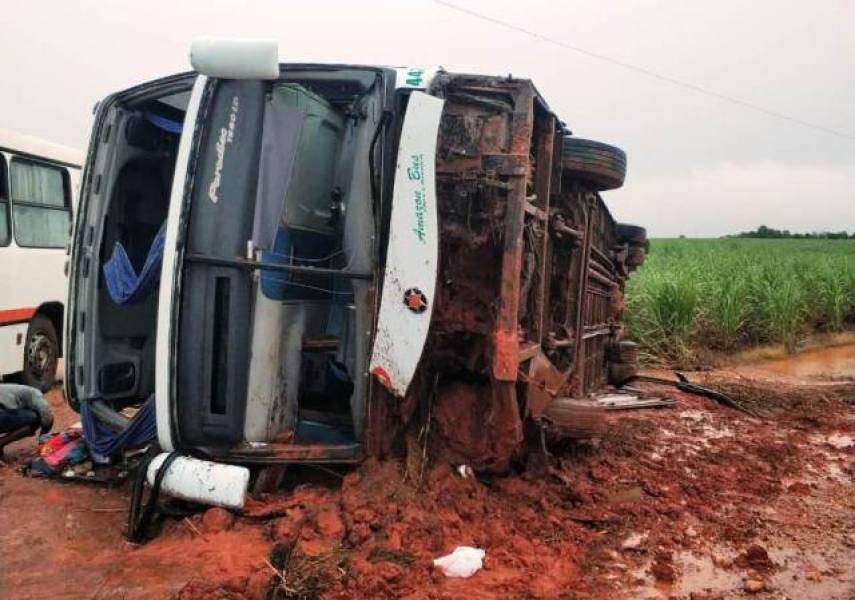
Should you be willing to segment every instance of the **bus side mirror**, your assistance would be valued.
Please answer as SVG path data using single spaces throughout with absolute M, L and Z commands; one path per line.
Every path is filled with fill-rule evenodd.
M 190 53 L 190 61 L 194 70 L 203 75 L 214 78 L 229 79 L 251 79 L 274 80 L 279 78 L 278 46 L 276 40 L 199 37 L 192 42 Z

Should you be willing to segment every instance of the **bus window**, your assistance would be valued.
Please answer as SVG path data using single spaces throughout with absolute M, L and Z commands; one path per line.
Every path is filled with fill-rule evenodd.
M 6 168 L 5 158 L 0 154 L 0 246 L 7 246 L 10 242 L 10 226 L 8 204 Z
M 64 247 L 69 228 L 70 215 L 68 198 L 69 184 L 66 169 L 46 164 L 17 158 L 13 158 L 10 165 L 10 183 L 15 240 L 18 245 L 24 247 L 35 247 L 58 248 Z

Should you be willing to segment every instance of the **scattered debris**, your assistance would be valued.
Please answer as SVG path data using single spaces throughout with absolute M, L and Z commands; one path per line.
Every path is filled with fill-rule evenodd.
M 690 382 L 684 374 L 679 372 L 675 372 L 678 381 L 645 375 L 638 375 L 632 378 L 632 381 L 638 381 L 671 386 L 688 393 L 703 396 L 710 398 L 723 405 L 740 411 L 755 417 L 761 416 L 756 411 L 738 402 L 726 394 L 722 392 L 696 384 Z
M 457 467 L 457 471 L 460 476 L 464 479 L 474 478 L 475 476 L 474 470 L 469 466 L 464 464 Z
M 755 544 L 748 547 L 746 551 L 737 557 L 734 564 L 742 568 L 749 568 L 761 572 L 765 572 L 773 569 L 776 565 L 770 558 L 765 548 L 759 545 Z
M 435 559 L 432 563 L 441 569 L 446 576 L 456 578 L 469 578 L 482 568 L 485 555 L 485 551 L 481 549 L 467 546 L 458 546 L 451 554 Z
M 833 448 L 839 450 L 849 448 L 855 446 L 855 437 L 849 435 L 833 434 L 827 436 L 825 440 L 826 443 Z
M 673 564 L 673 556 L 671 552 L 661 550 L 656 553 L 655 558 L 649 569 L 655 580 L 661 583 L 674 583 L 677 578 L 677 573 Z
M 635 532 L 631 534 L 622 542 L 621 547 L 623 550 L 636 551 L 640 550 L 647 539 L 649 535 Z
M 743 589 L 748 593 L 753 594 L 758 593 L 764 590 L 766 586 L 764 581 L 759 579 L 749 578 L 744 579 Z
M 847 598 L 853 568 L 855 538 L 848 526 L 851 498 L 851 449 L 830 447 L 825 439 L 855 434 L 850 406 L 837 396 L 818 403 L 814 385 L 802 392 L 775 381 L 774 386 L 801 402 L 759 421 L 674 389 L 680 409 L 609 413 L 606 434 L 597 442 L 553 443 L 546 470 L 516 470 L 505 476 L 463 479 L 456 468 L 469 462 L 447 463 L 429 452 L 422 485 L 406 478 L 403 460 L 370 461 L 342 476 L 313 482 L 251 499 L 229 527 L 210 532 L 203 521 L 223 513 L 164 520 L 159 538 L 136 548 L 121 542 L 122 515 L 112 512 L 124 504 L 128 491 L 83 485 L 61 486 L 17 476 L 13 467 L 0 467 L 0 531 L 8 532 L 0 562 L 4 580 L 24 597 L 61 594 L 68 579 L 133 597 L 143 588 L 148 597 L 173 597 L 184 600 L 230 597 L 253 599 L 426 597 L 561 597 L 570 591 L 581 598 L 648 597 L 665 589 L 676 598 L 746 596 L 745 579 L 763 581 L 764 589 L 750 597 L 778 594 L 792 598 L 811 598 L 819 588 L 827 598 Z M 459 544 L 490 550 L 490 562 L 469 579 L 447 578 L 432 562 Z M 56 533 L 73 536 L 74 544 L 55 545 Z M 706 434 L 707 425 L 732 432 L 726 436 Z M 35 503 L 39 506 L 39 519 L 25 518 Z M 13 447 L 9 456 L 20 461 L 24 452 Z M 764 570 L 765 555 L 775 566 Z M 827 477 L 837 468 L 842 476 Z
M 855 381 L 850 380 L 828 381 L 818 381 L 804 384 L 794 385 L 781 382 L 743 377 L 734 377 L 730 374 L 712 373 L 704 376 L 704 384 L 722 391 L 741 405 L 751 408 L 753 411 L 766 413 L 773 412 L 781 413 L 787 419 L 810 419 L 810 415 L 816 413 L 819 407 L 829 407 L 839 403 L 852 404 L 855 397 Z
M 315 554 L 306 553 L 299 545 L 291 549 L 274 547 L 269 565 L 276 575 L 274 579 L 271 593 L 266 596 L 272 600 L 300 600 L 319 597 L 327 589 L 346 574 L 344 567 L 346 563 L 345 554 L 339 550 L 332 550 Z
M 616 393 L 602 395 L 595 398 L 596 402 L 608 410 L 624 410 L 648 408 L 668 407 L 676 405 L 676 401 L 671 398 L 641 398 L 637 395 L 629 394 Z
M 50 477 L 61 476 L 73 477 L 75 474 L 73 470 L 66 475 L 67 468 L 83 463 L 89 459 L 88 449 L 82 438 L 82 430 L 71 428 L 62 432 L 42 435 L 39 439 L 38 456 L 29 465 L 29 470 L 32 474 Z

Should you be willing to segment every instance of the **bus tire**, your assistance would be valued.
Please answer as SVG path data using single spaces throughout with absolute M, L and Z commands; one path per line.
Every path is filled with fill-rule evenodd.
M 44 392 L 48 391 L 54 383 L 56 375 L 59 352 L 59 346 L 57 333 L 53 324 L 45 315 L 39 314 L 31 319 L 28 327 L 24 352 L 24 363 L 22 377 L 23 383 Z
M 627 243 L 635 245 L 645 246 L 647 243 L 647 234 L 645 228 L 637 225 L 622 223 L 617 223 L 615 227 L 616 231 L 616 237 L 620 243 Z
M 564 136 L 562 144 L 562 167 L 566 175 L 572 178 L 586 183 L 589 188 L 595 191 L 604 191 L 619 188 L 623 185 L 627 168 L 625 152 L 619 148 L 596 141 Z
M 611 362 L 633 364 L 637 364 L 639 357 L 639 347 L 636 342 L 628 340 L 621 340 L 620 342 L 610 345 L 606 350 L 606 358 Z
M 639 267 L 644 263 L 646 256 L 646 252 L 644 246 L 634 245 L 629 245 L 627 255 L 625 262 L 627 266 L 633 269 Z
M 557 398 L 547 407 L 544 415 L 558 431 L 561 437 L 576 439 L 587 439 L 593 437 L 600 437 L 606 430 L 605 408 L 587 400 L 582 400 L 566 398 Z
M 609 362 L 607 366 L 607 380 L 610 385 L 617 387 L 622 387 L 631 380 L 637 376 L 637 365 L 623 362 Z

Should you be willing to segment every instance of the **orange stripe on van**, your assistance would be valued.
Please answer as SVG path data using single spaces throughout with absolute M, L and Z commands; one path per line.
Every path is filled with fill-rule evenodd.
M 36 307 L 28 307 L 22 308 L 0 310 L 0 326 L 5 325 L 29 321 L 36 313 Z

